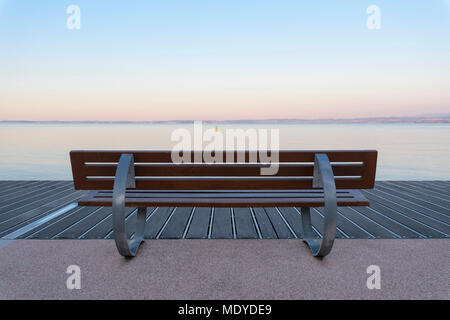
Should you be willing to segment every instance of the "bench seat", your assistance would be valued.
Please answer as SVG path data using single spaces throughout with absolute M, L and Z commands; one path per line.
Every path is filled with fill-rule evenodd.
M 205 207 L 268 207 L 272 206 L 285 207 L 296 206 L 305 207 L 321 207 L 325 206 L 323 189 L 312 189 L 308 190 L 196 190 L 127 190 L 125 196 L 125 206 L 130 207 L 180 206 Z M 95 190 L 87 193 L 78 203 L 81 206 L 112 206 L 113 190 Z M 336 191 L 337 206 L 368 206 L 369 202 L 362 194 L 359 190 L 351 190 L 341 189 Z
M 226 154 L 225 160 L 206 161 L 202 150 L 190 151 L 182 151 L 182 161 L 172 161 L 173 151 L 162 150 L 146 151 L 93 151 L 70 151 L 75 190 L 90 190 L 78 203 L 81 206 L 99 206 L 112 207 L 112 219 L 115 243 L 120 254 L 126 257 L 135 256 L 140 244 L 144 241 L 147 207 L 297 207 L 300 213 L 299 222 L 302 229 L 302 238 L 308 245 L 313 255 L 317 257 L 325 257 L 331 250 L 336 233 L 337 211 L 338 206 L 370 206 L 369 202 L 359 190 L 373 188 L 375 179 L 377 150 L 322 150 L 318 151 L 280 150 L 273 154 L 269 150 L 248 151 L 230 150 L 214 151 L 214 154 Z M 321 242 L 316 237 L 311 218 L 311 207 L 323 207 L 321 223 L 323 232 Z M 137 207 L 133 238 L 129 239 L 126 220 L 126 207 Z M 270 154 L 275 157 L 268 162 L 266 155 Z M 175 160 L 181 152 L 175 151 Z

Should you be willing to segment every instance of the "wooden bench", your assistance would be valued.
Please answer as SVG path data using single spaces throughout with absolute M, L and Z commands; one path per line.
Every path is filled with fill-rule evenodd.
M 112 206 L 114 236 L 119 253 L 124 256 L 135 256 L 144 236 L 147 207 L 169 206 L 212 207 L 300 207 L 303 233 L 303 239 L 309 246 L 314 256 L 322 257 L 328 254 L 332 247 L 336 231 L 337 206 L 368 206 L 369 202 L 358 189 L 368 189 L 374 186 L 377 156 L 377 151 L 365 150 L 361 151 L 279 151 L 279 168 L 276 175 L 264 176 L 260 175 L 260 168 L 270 166 L 259 159 L 251 163 L 250 152 L 245 151 L 245 161 L 238 163 L 187 163 L 177 164 L 172 162 L 171 151 L 71 151 L 70 154 L 75 190 L 91 190 L 77 203 L 81 206 Z M 322 242 L 315 238 L 310 219 L 310 207 L 324 207 L 324 223 Z M 126 235 L 125 224 L 125 207 L 137 207 L 137 222 L 133 240 L 129 242 Z M 194 161 L 194 153 L 199 151 L 190 151 L 190 158 Z M 234 159 L 237 159 L 237 151 L 234 151 Z

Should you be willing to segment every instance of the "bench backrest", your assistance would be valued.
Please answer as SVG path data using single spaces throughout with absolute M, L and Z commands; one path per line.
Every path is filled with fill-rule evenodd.
M 364 189 L 373 188 L 375 179 L 377 152 L 373 150 L 351 151 L 292 151 L 284 150 L 279 152 L 279 168 L 276 175 L 261 175 L 260 171 L 261 167 L 269 167 L 268 163 L 262 163 L 259 156 L 257 162 L 250 162 L 249 152 L 245 151 L 245 161 L 241 163 L 190 163 L 177 164 L 172 162 L 171 151 L 71 151 L 70 154 L 74 184 L 76 190 L 112 190 L 118 161 L 122 154 L 134 154 L 136 189 L 147 190 L 169 190 L 173 189 L 182 190 L 276 190 L 299 189 L 311 189 L 315 154 L 320 153 L 326 153 L 332 165 L 337 189 Z M 192 162 L 197 151 L 190 151 L 189 155 Z M 233 159 L 238 159 L 236 150 Z

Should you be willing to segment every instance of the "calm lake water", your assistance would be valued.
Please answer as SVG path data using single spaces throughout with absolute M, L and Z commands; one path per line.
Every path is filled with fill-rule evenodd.
M 219 125 L 218 130 L 224 133 L 227 128 L 279 129 L 280 149 L 376 149 L 379 153 L 377 172 L 377 180 L 450 180 L 450 125 L 446 124 L 312 124 L 290 125 L 247 125 Z M 17 124 L 0 124 L 0 180 L 16 180 L 39 179 L 54 180 L 71 179 L 69 151 L 76 149 L 133 149 L 137 150 L 160 149 L 170 149 L 177 143 L 170 141 L 171 133 L 178 128 L 185 128 L 192 131 L 192 125 L 118 124 Z M 204 125 L 205 130 L 216 125 Z

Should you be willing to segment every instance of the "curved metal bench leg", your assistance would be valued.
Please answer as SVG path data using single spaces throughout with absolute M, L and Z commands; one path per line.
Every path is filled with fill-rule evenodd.
M 315 239 L 310 217 L 310 208 L 305 207 L 301 208 L 301 212 L 303 233 L 303 241 L 307 243 L 310 248 L 313 255 L 317 257 L 324 257 L 331 251 L 336 233 L 336 224 L 337 208 L 336 189 L 332 167 L 326 154 L 316 154 L 315 158 L 314 169 L 313 187 L 322 187 L 324 190 L 324 201 L 325 205 L 324 212 L 324 233 L 321 243 Z
M 114 183 L 112 206 L 113 226 L 115 242 L 118 250 L 121 255 L 127 257 L 132 257 L 136 255 L 140 245 L 144 240 L 144 233 L 147 208 L 138 208 L 138 211 L 136 219 L 136 226 L 134 238 L 129 244 L 128 242 L 125 225 L 125 198 L 126 188 L 134 188 L 135 186 L 134 164 L 133 155 L 131 154 L 123 154 L 121 157 L 117 167 Z

